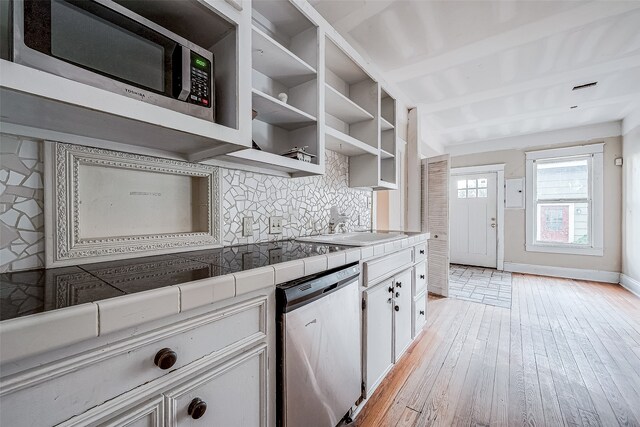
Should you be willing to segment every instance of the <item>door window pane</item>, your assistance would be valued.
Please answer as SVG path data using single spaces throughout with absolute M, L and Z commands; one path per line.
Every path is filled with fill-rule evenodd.
M 487 190 L 486 188 L 482 189 L 483 188 L 479 189 L 478 190 L 478 197 L 481 198 L 486 198 L 487 196 Z
M 458 198 L 466 198 L 466 190 L 458 190 Z
M 579 159 L 566 159 L 558 161 L 541 162 L 537 164 L 536 180 L 537 200 L 570 199 L 584 199 L 588 198 L 589 186 L 589 162 L 587 158 Z
M 475 198 L 476 196 L 476 190 L 474 189 L 469 189 L 467 194 L 467 198 Z
M 470 188 L 476 188 L 476 180 L 474 179 L 472 180 L 468 180 L 467 183 L 467 187 Z
M 537 209 L 537 240 L 544 243 L 554 243 L 577 244 L 587 245 L 590 244 L 589 228 L 589 203 L 539 203 Z
M 478 186 L 478 188 L 486 188 L 487 186 L 487 180 L 486 178 L 482 178 L 477 180 Z
M 457 188 L 459 189 L 463 189 L 466 188 L 466 180 L 458 180 L 457 184 Z

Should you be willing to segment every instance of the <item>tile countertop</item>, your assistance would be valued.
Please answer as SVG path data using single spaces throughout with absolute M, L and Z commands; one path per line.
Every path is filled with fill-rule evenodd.
M 154 320 L 315 273 L 417 244 L 429 238 L 429 234 L 404 232 L 408 237 L 383 244 L 361 247 L 306 243 L 290 240 L 146 257 L 69 267 L 0 274 L 0 360 L 6 361 L 56 348 Z M 37 326 L 44 324 L 70 333 L 51 335 L 50 342 L 37 331 Z

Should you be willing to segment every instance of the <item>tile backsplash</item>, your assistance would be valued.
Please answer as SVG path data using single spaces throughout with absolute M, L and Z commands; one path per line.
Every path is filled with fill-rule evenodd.
M 44 218 L 43 209 L 44 205 L 43 182 L 43 145 L 38 142 L 18 138 L 6 135 L 0 135 L 0 272 L 31 269 L 44 266 Z
M 330 206 L 336 206 L 350 217 L 347 225 L 349 229 L 371 228 L 372 194 L 370 190 L 348 188 L 348 158 L 334 152 L 326 151 L 326 175 L 291 179 L 251 172 L 221 168 L 222 188 L 223 245 L 234 245 L 292 238 L 298 236 L 327 232 Z M 0 272 L 16 271 L 44 267 L 44 244 L 43 143 L 0 133 Z M 282 234 L 274 235 L 268 234 L 269 216 L 282 216 Z M 253 217 L 253 236 L 242 237 L 242 219 L 246 216 Z
M 302 235 L 316 234 L 328 231 L 329 213 L 331 206 L 336 206 L 350 217 L 347 225 L 348 229 L 371 228 L 372 220 L 371 216 L 372 194 L 370 190 L 353 189 L 348 187 L 349 173 L 348 157 L 326 150 L 326 175 L 291 179 L 228 169 L 222 170 L 223 192 L 223 237 L 225 245 L 243 244 L 296 237 Z M 268 235 L 269 216 L 283 216 L 282 235 Z M 246 216 L 253 216 L 253 237 L 242 237 L 242 218 Z

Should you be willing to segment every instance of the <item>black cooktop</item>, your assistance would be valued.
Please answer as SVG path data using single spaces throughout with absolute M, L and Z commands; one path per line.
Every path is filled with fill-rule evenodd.
M 285 262 L 348 249 L 350 247 L 321 244 L 304 243 L 291 240 L 254 244 L 147 257 L 51 269 L 43 269 L 20 272 L 0 274 L 0 321 L 75 305 L 172 285 L 181 284 L 195 280 L 219 276 Z

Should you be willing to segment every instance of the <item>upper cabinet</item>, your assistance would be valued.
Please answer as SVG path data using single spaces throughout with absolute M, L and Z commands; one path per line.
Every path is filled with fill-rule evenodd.
M 91 145 L 113 142 L 153 149 L 157 154 L 198 161 L 250 146 L 250 118 L 242 112 L 250 110 L 250 94 L 246 89 L 250 86 L 249 59 L 241 52 L 249 46 L 251 34 L 247 27 L 250 11 L 239 10 L 229 3 L 211 0 L 168 0 L 160 2 L 144 2 L 131 0 L 101 2 L 13 1 L 13 28 L 3 26 L 2 38 L 11 35 L 14 43 L 2 49 L 3 57 L 0 63 L 0 96 L 3 130 L 30 136 Z
M 325 116 L 326 120 L 325 135 L 327 148 L 350 157 L 350 187 L 370 187 L 376 190 L 397 189 L 396 168 L 396 101 L 351 57 L 332 40 L 327 36 L 325 46 Z
M 319 28 L 290 1 L 272 0 L 253 1 L 251 37 L 252 87 L 251 92 L 252 108 L 244 113 L 252 116 L 252 148 L 231 153 L 224 160 L 287 172 L 292 176 L 304 176 L 324 173 L 324 139 L 320 131 L 318 112 L 321 104 L 319 93 L 320 82 L 318 71 L 320 61 Z
M 379 82 L 371 68 L 306 0 L 174 0 L 152 1 L 128 0 L 75 1 L 59 0 L 13 0 L 11 9 L 8 2 L 0 0 L 0 100 L 2 132 L 148 155 L 215 164 L 292 177 L 325 174 L 325 148 L 350 157 L 350 186 L 378 189 L 397 188 L 397 102 Z

